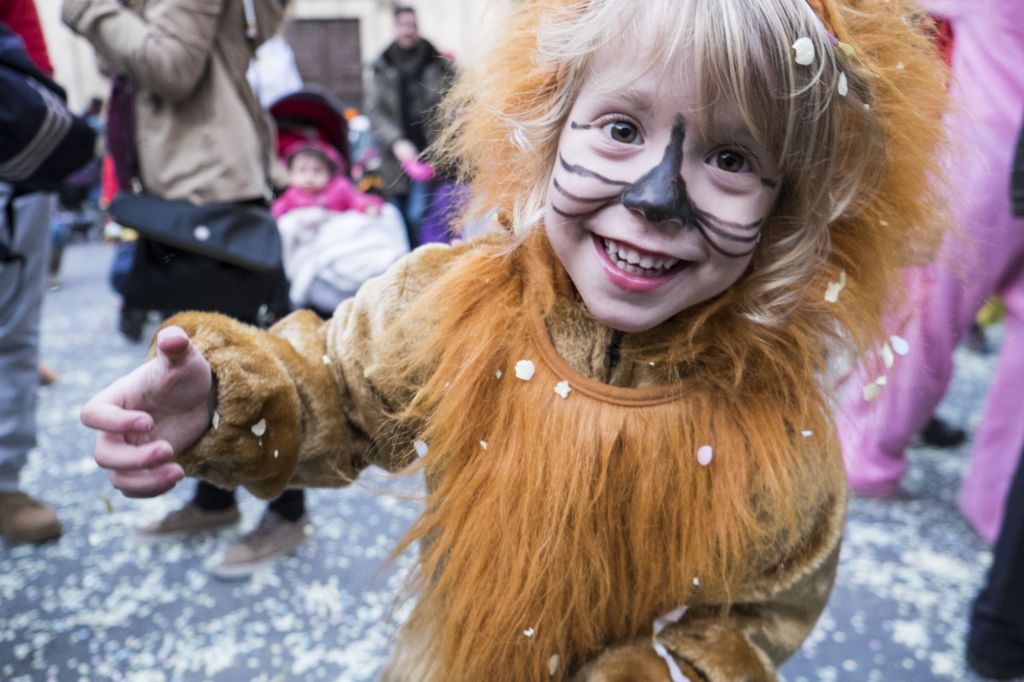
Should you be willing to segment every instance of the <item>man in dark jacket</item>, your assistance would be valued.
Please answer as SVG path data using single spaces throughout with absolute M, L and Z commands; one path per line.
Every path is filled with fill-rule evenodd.
M 373 78 L 368 105 L 368 113 L 373 126 L 373 131 L 381 147 L 382 161 L 380 171 L 388 195 L 398 206 L 406 222 L 411 246 L 419 245 L 419 225 L 426 210 L 432 182 L 418 172 L 423 168 L 417 164 L 419 156 L 433 141 L 437 123 L 431 118 L 450 81 L 452 73 L 449 61 L 428 41 L 419 35 L 415 10 L 406 6 L 395 7 L 395 40 L 373 63 Z

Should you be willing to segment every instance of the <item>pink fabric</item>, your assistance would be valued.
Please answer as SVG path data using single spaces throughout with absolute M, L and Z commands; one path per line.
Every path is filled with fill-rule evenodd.
M 320 207 L 333 211 L 341 212 L 351 210 L 366 212 L 379 209 L 383 202 L 380 198 L 360 192 L 350 181 L 343 177 L 337 175 L 327 186 L 323 191 L 315 195 L 293 187 L 284 192 L 272 205 L 272 213 L 277 218 L 293 210 L 310 207 Z
M 874 378 L 862 369 L 854 378 L 840 420 L 840 434 L 851 487 L 858 492 L 882 494 L 893 492 L 906 468 L 905 449 L 911 437 L 925 425 L 946 391 L 952 370 L 952 353 L 988 296 L 1001 295 L 1007 307 L 1002 350 L 987 400 L 983 421 L 975 434 L 970 465 L 958 496 L 959 507 L 980 535 L 991 544 L 997 537 L 1002 521 L 1005 498 L 1024 445 L 1024 220 L 1011 217 L 1009 181 L 1014 144 L 1024 116 L 1024 2 L 1020 0 L 925 0 L 925 8 L 952 21 L 956 42 L 953 58 L 953 111 L 946 119 L 957 145 L 949 160 L 949 184 L 955 217 L 967 243 L 949 239 L 939 262 L 917 275 L 928 280 L 931 288 L 903 330 L 895 330 L 911 343 L 907 357 L 898 357 L 878 400 L 865 402 L 860 388 Z

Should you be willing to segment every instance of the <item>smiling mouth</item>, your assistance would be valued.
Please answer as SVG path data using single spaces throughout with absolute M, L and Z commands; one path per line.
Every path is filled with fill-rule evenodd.
M 682 268 L 689 262 L 663 255 L 642 251 L 630 245 L 622 243 L 595 235 L 595 237 L 613 265 L 627 274 L 639 277 L 652 278 L 659 278 L 672 274 Z

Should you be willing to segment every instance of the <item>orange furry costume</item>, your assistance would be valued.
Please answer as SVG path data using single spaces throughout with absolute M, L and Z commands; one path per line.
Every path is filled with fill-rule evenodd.
M 792 294 L 797 301 L 784 328 L 757 324 L 744 315 L 748 280 L 646 332 L 621 335 L 593 321 L 540 230 L 516 245 L 509 235 L 496 235 L 460 246 L 421 248 L 366 285 L 325 324 L 310 313 L 296 313 L 265 333 L 216 315 L 186 314 L 174 318 L 210 362 L 217 380 L 216 426 L 178 459 L 187 472 L 223 486 L 244 485 L 261 497 L 273 497 L 287 486 L 342 486 L 372 463 L 397 471 L 416 461 L 413 441 L 422 439 L 429 451 L 416 465 L 427 474 L 427 506 L 402 546 L 420 541 L 417 604 L 383 680 L 669 680 L 669 669 L 651 645 L 652 620 L 685 603 L 689 610 L 656 637 L 691 680 L 769 680 L 809 633 L 828 598 L 836 566 L 845 506 L 845 484 L 823 376 L 840 329 L 863 350 L 878 336 L 886 294 L 936 218 L 928 181 L 941 87 L 935 60 L 909 27 L 876 16 L 901 4 L 871 0 L 844 11 L 845 28 L 865 68 L 876 74 L 875 105 L 885 112 L 887 152 L 875 191 L 831 225 L 831 250 Z M 516 157 L 482 118 L 464 134 L 478 171 Z M 537 177 L 513 172 L 477 174 L 477 194 L 502 210 Z M 543 91 L 543 77 L 509 53 L 510 78 L 534 80 L 517 91 Z M 850 280 L 840 306 L 825 301 L 824 291 L 845 272 Z M 513 375 L 517 362 L 527 359 L 536 371 L 527 379 Z M 710 463 L 696 456 L 705 445 L 714 451 Z

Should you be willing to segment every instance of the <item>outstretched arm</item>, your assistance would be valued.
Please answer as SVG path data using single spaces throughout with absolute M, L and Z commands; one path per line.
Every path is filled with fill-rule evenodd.
M 111 472 L 112 482 L 130 496 L 160 495 L 184 475 L 197 476 L 226 489 L 242 485 L 261 498 L 272 499 L 288 487 L 346 486 L 370 463 L 396 471 L 415 457 L 412 441 L 396 445 L 391 432 L 380 444 L 374 440 L 383 425 L 411 399 L 411 392 L 380 379 L 380 371 L 396 365 L 425 330 L 409 329 L 403 312 L 413 307 L 420 292 L 458 259 L 458 249 L 437 246 L 416 252 L 394 264 L 384 275 L 368 282 L 326 322 L 307 310 L 292 314 L 266 332 L 216 314 L 186 313 L 175 316 L 159 334 L 155 358 L 91 399 L 82 412 L 83 422 L 99 431 L 94 458 Z

